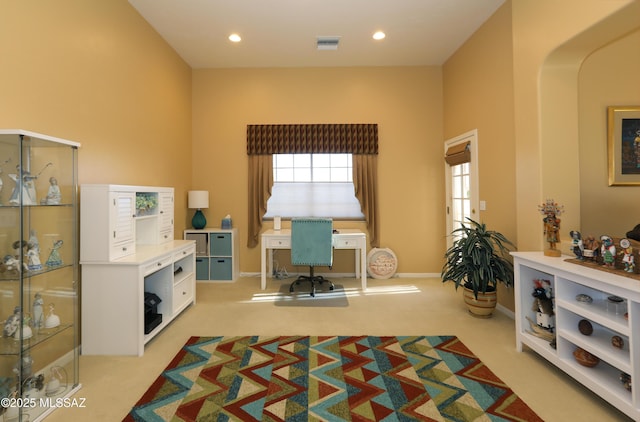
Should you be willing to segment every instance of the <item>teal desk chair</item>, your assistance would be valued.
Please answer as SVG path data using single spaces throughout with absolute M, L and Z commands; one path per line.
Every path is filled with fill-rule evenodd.
M 321 276 L 314 275 L 314 266 L 332 266 L 333 252 L 332 237 L 333 231 L 331 218 L 294 218 L 291 222 L 291 263 L 294 265 L 305 265 L 310 267 L 309 275 L 300 275 L 290 286 L 290 292 L 294 292 L 294 286 L 299 284 L 304 281 L 311 283 L 311 296 L 315 297 L 316 284 L 329 283 L 329 289 L 334 291 L 334 286 L 332 282 Z

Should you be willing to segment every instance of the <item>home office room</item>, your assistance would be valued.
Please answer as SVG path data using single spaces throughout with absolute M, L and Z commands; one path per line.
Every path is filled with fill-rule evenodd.
M 590 1 L 486 0 L 308 3 L 303 6 L 284 1 L 184 2 L 137 0 L 61 0 L 53 3 L 1 1 L 0 51 L 5 59 L 0 70 L 0 163 L 3 265 L 0 275 L 4 327 L 0 367 L 3 420 L 311 420 L 440 420 L 615 421 L 640 420 L 640 393 L 631 386 L 640 374 L 637 332 L 640 310 L 634 211 L 640 182 L 628 162 L 629 132 L 639 120 L 640 2 L 634 0 Z M 497 305 L 482 317 L 472 315 L 465 303 L 466 272 L 456 285 L 462 258 L 452 255 L 458 240 L 497 234 L 509 250 L 498 257 L 506 272 L 496 283 Z M 312 221 L 325 232 L 299 234 L 299 223 Z M 330 170 L 349 194 L 331 194 Z M 297 256 L 303 250 L 326 254 L 323 260 Z M 324 276 L 314 287 L 297 276 Z M 312 172 L 326 178 L 319 184 L 304 178 Z M 450 235 L 457 227 L 469 229 L 462 238 Z M 589 250 L 604 252 L 592 261 Z M 588 247 L 590 235 L 601 243 Z M 618 251 L 609 253 L 608 237 Z

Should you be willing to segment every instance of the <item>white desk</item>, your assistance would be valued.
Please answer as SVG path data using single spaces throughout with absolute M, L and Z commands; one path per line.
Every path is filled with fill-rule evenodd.
M 362 289 L 366 291 L 367 285 L 366 254 L 366 233 L 356 229 L 339 229 L 339 233 L 333 233 L 333 245 L 334 249 L 353 249 L 355 253 L 355 270 L 356 276 L 361 278 Z M 267 274 L 272 274 L 273 254 L 273 249 L 291 249 L 291 229 L 273 230 L 271 229 L 264 232 L 261 236 L 261 290 L 266 289 L 266 278 Z

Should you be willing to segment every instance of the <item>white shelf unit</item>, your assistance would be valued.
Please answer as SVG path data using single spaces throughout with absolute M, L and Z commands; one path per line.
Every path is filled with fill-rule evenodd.
M 635 420 L 640 420 L 640 393 L 636 383 L 640 378 L 640 283 L 635 279 L 564 261 L 567 257 L 546 257 L 540 252 L 514 252 L 515 280 L 515 292 L 516 348 L 521 352 L 524 344 L 558 367 L 611 404 Z M 527 317 L 535 322 L 535 313 L 532 309 L 533 298 L 534 279 L 550 280 L 554 299 L 556 349 L 549 342 L 532 334 Z M 579 347 L 601 359 L 595 367 L 586 367 L 577 362 L 572 353 Z M 577 326 L 581 320 L 587 320 L 593 328 L 592 335 L 583 335 Z M 621 374 L 631 375 L 632 391 L 628 391 L 621 381 Z M 613 347 L 612 342 L 613 335 L 622 338 L 624 344 L 622 348 Z M 616 305 L 607 299 L 611 296 L 617 296 L 625 300 L 622 304 Z M 577 295 L 588 295 L 594 300 L 590 303 L 578 301 Z
M 235 282 L 239 275 L 239 255 L 238 232 L 236 228 L 229 229 L 213 228 L 206 228 L 204 229 L 188 229 L 184 231 L 184 239 L 192 240 L 196 242 L 196 280 L 201 281 Z
M 84 184 L 81 188 L 81 262 L 100 262 L 113 260 L 136 253 L 136 245 L 155 245 L 173 240 L 174 222 L 174 189 L 170 187 L 157 187 L 101 184 L 96 185 Z

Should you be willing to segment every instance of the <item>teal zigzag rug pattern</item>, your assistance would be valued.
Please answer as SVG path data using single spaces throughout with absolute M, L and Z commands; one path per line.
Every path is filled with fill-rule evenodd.
M 125 422 L 138 421 L 422 421 L 542 421 L 513 391 L 498 378 L 455 336 L 401 336 L 395 337 L 351 336 L 245 336 L 241 337 L 192 337 L 180 351 L 125 418 Z

